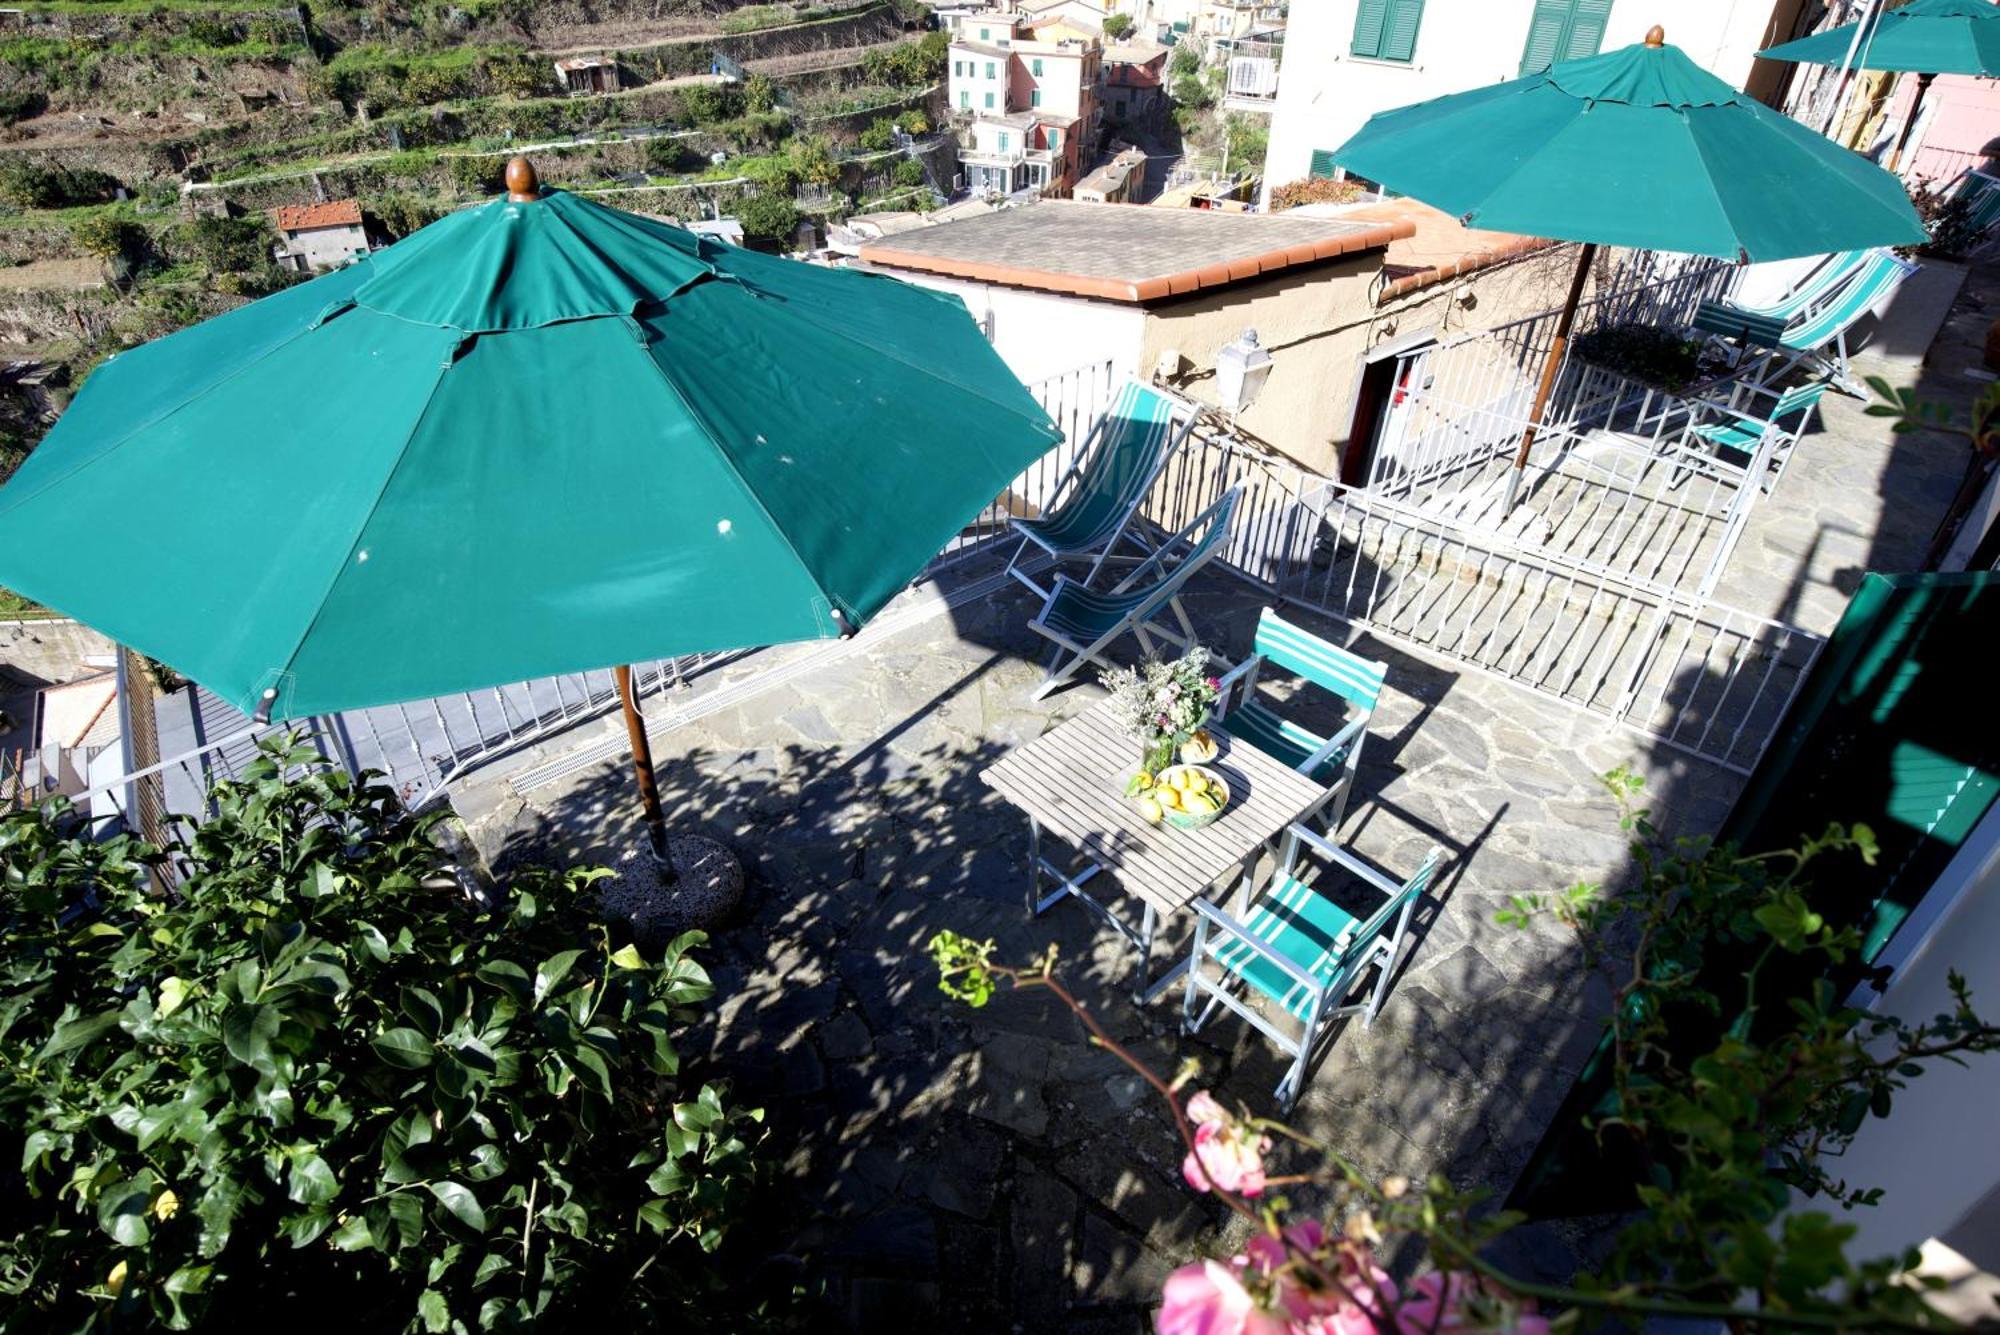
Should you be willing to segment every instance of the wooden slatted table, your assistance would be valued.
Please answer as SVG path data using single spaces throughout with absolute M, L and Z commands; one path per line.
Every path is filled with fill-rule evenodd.
M 1226 874 L 1249 871 L 1264 844 L 1324 797 L 1325 788 L 1245 743 L 1236 742 L 1221 725 L 1206 725 L 1221 751 L 1209 767 L 1221 773 L 1231 790 L 1231 804 L 1215 822 L 1194 831 L 1147 823 L 1123 788 L 1139 763 L 1139 743 L 1118 725 L 1106 700 L 1056 729 L 1020 747 L 981 773 L 981 780 L 1026 814 L 1030 832 L 1029 912 L 1037 916 L 1068 896 L 1078 898 L 1106 919 L 1134 948 L 1140 960 L 1134 1000 L 1151 1002 L 1188 968 L 1185 959 L 1156 979 L 1149 979 L 1153 940 L 1161 920 L 1184 911 Z M 1137 928 L 1083 888 L 1099 872 L 1109 873 L 1122 895 L 1139 902 L 1140 922 Z M 1044 829 L 1080 853 L 1084 865 L 1068 874 L 1042 856 L 1041 839 Z M 1042 874 L 1052 876 L 1059 887 L 1042 895 Z

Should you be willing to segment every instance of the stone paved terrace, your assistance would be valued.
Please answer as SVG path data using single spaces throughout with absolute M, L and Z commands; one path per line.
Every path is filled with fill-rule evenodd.
M 1099 698 L 1090 684 L 1031 705 L 1039 642 L 1026 629 L 1029 600 L 1010 591 L 883 638 L 661 737 L 656 757 L 670 811 L 742 852 L 752 880 L 744 914 L 707 952 L 720 984 L 714 1059 L 746 1093 L 768 1102 L 799 1204 L 796 1248 L 835 1266 L 856 1317 L 938 1309 L 983 1328 L 1134 1329 L 1166 1269 L 1211 1242 L 1217 1216 L 1179 1185 L 1169 1124 L 1132 1076 L 1079 1040 L 1074 1021 L 1041 998 L 1004 997 L 977 1013 L 942 998 L 922 946 L 941 927 L 998 939 L 1016 960 L 1058 943 L 1070 980 L 1116 1034 L 1165 1068 L 1193 1054 L 1227 1095 L 1267 1108 L 1278 1056 L 1245 1026 L 1219 1018 L 1194 1042 L 1178 1038 L 1176 998 L 1136 1011 L 1117 938 L 1074 903 L 1030 923 L 1023 910 L 1025 824 L 977 780 L 983 766 Z M 1559 929 L 1504 930 L 1491 919 L 1508 894 L 1617 874 L 1625 859 L 1613 809 L 1594 776 L 1617 763 L 1647 770 L 1659 805 L 1695 828 L 1718 821 L 1734 785 L 1676 758 L 1652 759 L 1641 740 L 1505 684 L 1440 668 L 1367 641 L 1392 669 L 1343 834 L 1384 867 L 1406 871 L 1437 841 L 1451 859 L 1419 920 L 1406 966 L 1376 1026 L 1339 1033 L 1296 1117 L 1380 1172 L 1443 1169 L 1462 1182 L 1510 1183 L 1594 1037 L 1594 1007 Z M 628 770 L 616 758 L 516 794 L 499 779 L 460 798 L 483 843 L 501 856 L 616 860 L 637 837 Z M 1262 599 L 1232 576 L 1202 579 L 1189 606 L 1209 642 L 1240 653 Z M 1537 1265 L 1561 1271 L 1568 1258 L 1554 1234 L 1538 1239 Z
M 1129 965 L 1108 929 L 1073 902 L 1031 922 L 1023 911 L 1024 821 L 978 781 L 981 768 L 1098 699 L 1094 684 L 1029 703 L 1042 643 L 1026 629 L 1030 602 L 974 564 L 938 582 L 957 605 L 845 645 L 775 649 L 724 669 L 720 693 L 662 706 L 655 756 L 672 819 L 736 847 L 750 871 L 745 907 L 704 952 L 720 986 L 705 1061 L 769 1108 L 791 1229 L 770 1245 L 811 1257 L 848 1324 L 941 1317 L 970 1330 L 1138 1331 L 1170 1266 L 1223 1245 L 1219 1212 L 1180 1185 L 1171 1127 L 1147 1091 L 1046 998 L 1004 995 L 977 1012 L 942 997 L 922 945 L 939 928 L 996 938 L 1016 961 L 1058 944 L 1067 979 L 1116 1036 L 1165 1070 L 1192 1056 L 1223 1095 L 1265 1109 L 1281 1066 L 1261 1037 L 1225 1015 L 1192 1041 L 1179 1036 L 1177 994 L 1141 1011 L 1128 1001 Z M 1647 776 L 1651 805 L 1674 829 L 1714 829 L 1736 794 L 1735 778 L 1528 692 L 1363 637 L 1357 647 L 1391 666 L 1343 836 L 1389 870 L 1407 871 L 1435 841 L 1450 859 L 1423 908 L 1388 1004 L 1372 1030 L 1348 1023 L 1316 1068 L 1294 1119 L 1377 1172 L 1444 1172 L 1459 1184 L 1508 1188 L 1597 1034 L 1603 1003 L 1553 923 L 1515 931 L 1492 920 L 1509 895 L 1622 875 L 1627 863 L 1613 808 L 1595 776 L 1620 763 Z M 1956 476 L 1958 456 L 1916 437 L 1894 441 L 1852 402 L 1837 402 L 1744 543 L 1742 589 L 1749 605 L 1828 628 L 1860 569 L 1914 566 Z M 639 840 L 629 776 L 611 719 L 465 782 L 455 799 L 489 858 L 619 859 Z M 1231 657 L 1244 652 L 1262 597 L 1220 571 L 1200 578 L 1188 602 L 1204 639 Z M 1926 393 L 1963 398 L 1987 282 L 1977 274 L 1924 378 Z M 1565 1275 L 1589 1235 L 1545 1226 L 1520 1233 L 1513 1263 Z M 1343 628 L 1294 614 L 1331 638 Z

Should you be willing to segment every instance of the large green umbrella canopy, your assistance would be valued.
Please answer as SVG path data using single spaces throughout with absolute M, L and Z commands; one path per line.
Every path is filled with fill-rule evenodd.
M 877 611 L 1059 434 L 990 348 L 960 301 L 890 279 L 761 255 L 556 191 L 459 211 L 368 259 L 121 355 L 101 367 L 0 494 L 0 582 L 171 665 L 246 712 L 304 716 L 660 657 L 850 633 Z
M 1909 4 L 1860 22 L 1847 24 L 1760 51 L 1759 56 L 1769 60 L 1852 66 L 1872 70 L 2000 76 L 2000 9 L 1988 0 L 1912 0 Z
M 1334 153 L 1334 160 L 1349 170 L 1458 216 L 1469 226 L 1548 238 L 1760 261 L 1924 240 L 1925 233 L 1901 185 L 1887 172 L 1708 74 L 1679 50 L 1662 41 L 1555 64 L 1541 73 L 1380 113 Z
M 1592 258 L 1599 244 L 1681 252 L 1752 262 L 1925 240 L 1926 233 L 1900 183 L 1886 171 L 1743 94 L 1697 66 L 1655 27 L 1642 44 L 1552 65 L 1545 72 L 1377 114 L 1332 155 L 1346 169 L 1458 216 L 1467 226 L 1584 243 L 1509 480 L 1512 499 L 1559 369 Z

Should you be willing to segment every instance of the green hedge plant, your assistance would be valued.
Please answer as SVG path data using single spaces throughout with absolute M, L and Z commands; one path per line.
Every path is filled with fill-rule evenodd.
M 0 978 L 0 1170 L 15 1177 L 0 1194 L 0 1330 L 235 1327 L 280 1314 L 327 1311 L 353 1330 L 497 1330 L 714 1310 L 697 1292 L 752 1175 L 756 1115 L 729 1107 L 720 1088 L 683 1081 L 674 1037 L 712 990 L 687 933 L 654 959 L 615 945 L 585 911 L 593 872 L 529 872 L 476 907 L 453 879 L 427 827 L 374 779 L 353 780 L 300 748 L 271 751 L 212 794 L 212 815 L 183 846 L 163 851 L 123 836 L 99 843 L 60 803 L 0 820 L 5 936 Z M 171 894 L 155 885 L 155 871 L 172 863 L 182 872 Z

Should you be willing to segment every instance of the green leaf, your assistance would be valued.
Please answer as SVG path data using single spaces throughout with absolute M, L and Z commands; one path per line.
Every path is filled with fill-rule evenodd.
M 376 1245 L 370 1226 L 364 1217 L 357 1215 L 350 1217 L 335 1230 L 329 1242 L 337 1251 L 350 1252 L 367 1249 Z
M 610 1069 L 603 1055 L 593 1048 L 581 1046 L 563 1055 L 566 1062 L 580 1074 L 587 1075 L 598 1093 L 608 1099 L 612 1096 L 613 1089 Z
M 421 1293 L 418 1303 L 418 1315 L 426 1331 L 434 1335 L 440 1335 L 450 1329 L 451 1321 L 449 1306 L 443 1294 L 433 1289 L 426 1289 Z
M 569 950 L 557 954 L 544 961 L 539 968 L 534 980 L 533 1001 L 536 1006 L 540 1006 L 550 994 L 568 975 L 583 952 L 579 950 Z
M 151 1236 L 147 1218 L 154 1192 L 150 1174 L 143 1174 L 137 1178 L 115 1183 L 100 1193 L 97 1203 L 97 1217 L 101 1229 L 122 1246 L 131 1247 L 145 1246 Z
M 401 1247 L 407 1249 L 416 1247 L 422 1236 L 424 1211 L 422 1202 L 414 1192 L 397 1192 L 388 1197 L 386 1203 L 397 1230 L 397 1239 Z
M 498 959 L 483 964 L 475 972 L 475 977 L 519 999 L 525 999 L 531 994 L 534 985 L 527 972 L 519 965 L 510 960 Z
M 190 984 L 184 979 L 177 976 L 170 976 L 161 982 L 155 1010 L 158 1018 L 165 1019 L 177 1011 L 185 1004 L 192 992 Z
M 420 1165 L 413 1161 L 410 1150 L 428 1143 L 433 1139 L 433 1127 L 429 1116 L 411 1109 L 393 1120 L 384 1132 L 380 1157 L 384 1180 L 393 1184 L 413 1182 L 424 1176 Z
M 196 1205 L 196 1212 L 202 1223 L 197 1251 L 204 1257 L 213 1257 L 221 1253 L 229 1241 L 233 1223 L 241 1203 L 241 1189 L 233 1179 L 222 1177 L 213 1182 L 202 1191 Z
M 236 1060 L 261 1071 L 269 1071 L 271 1064 L 270 1043 L 281 1027 L 282 1017 L 274 1007 L 252 1003 L 244 1003 L 232 1007 L 224 1017 L 222 1026 L 225 1048 Z
M 318 1153 L 309 1149 L 293 1156 L 288 1188 L 288 1197 L 297 1203 L 311 1205 L 331 1200 L 338 1194 L 339 1184 L 331 1168 Z
M 436 1039 L 445 1029 L 445 1015 L 443 1005 L 433 993 L 421 987 L 405 986 L 401 989 L 400 999 L 402 1012 L 414 1022 L 425 1036 Z
M 85 1018 L 74 1018 L 62 1021 L 56 1025 L 47 1043 L 40 1051 L 39 1058 L 46 1059 L 82 1047 L 115 1029 L 120 1019 L 121 1011 L 109 1011 Z
M 387 1031 L 372 1040 L 371 1046 L 386 1064 L 403 1069 L 421 1069 L 429 1066 L 433 1058 L 433 1042 L 415 1029 L 399 1027 Z
M 610 955 L 610 962 L 621 969 L 634 970 L 646 967 L 646 962 L 635 945 L 629 944 Z
M 486 1225 L 485 1215 L 474 1193 L 462 1184 L 448 1180 L 424 1184 L 440 1204 L 469 1228 L 479 1232 L 484 1232 Z

